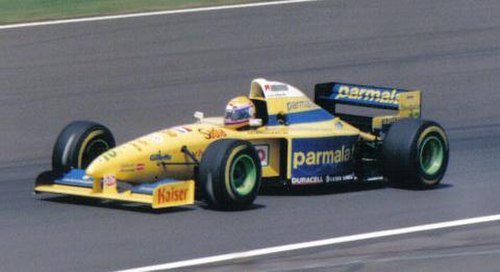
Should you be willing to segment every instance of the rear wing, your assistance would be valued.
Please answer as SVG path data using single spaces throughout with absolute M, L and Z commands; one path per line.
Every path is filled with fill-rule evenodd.
M 315 85 L 315 103 L 331 113 L 351 123 L 364 131 L 379 132 L 397 120 L 405 118 L 420 118 L 421 114 L 421 90 L 409 90 L 365 85 L 351 84 L 331 82 L 332 83 L 321 83 Z M 341 113 L 337 112 L 336 105 L 339 104 L 352 105 L 356 106 L 399 111 L 394 115 L 387 115 L 371 117 Z

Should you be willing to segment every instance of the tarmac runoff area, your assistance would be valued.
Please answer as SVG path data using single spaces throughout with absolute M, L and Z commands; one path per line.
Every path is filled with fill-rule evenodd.
M 0 240 L 0 271 L 114 271 L 311 242 L 474 218 L 493 216 L 500 214 L 499 188 L 500 116 L 497 105 L 500 100 L 500 51 L 498 43 L 500 4 L 496 1 L 387 1 L 383 2 L 333 0 L 255 7 L 4 29 L 0 31 L 0 125 L 0 192 Z M 380 182 L 299 193 L 269 192 L 259 196 L 253 209 L 242 212 L 219 212 L 208 209 L 202 204 L 156 212 L 136 205 L 59 196 L 31 196 L 35 176 L 50 167 L 51 150 L 56 136 L 69 121 L 87 119 L 104 123 L 112 129 L 119 143 L 159 129 L 192 122 L 192 112 L 199 110 L 208 116 L 221 114 L 228 99 L 247 93 L 251 79 L 259 77 L 291 83 L 311 96 L 314 83 L 334 81 L 423 90 L 423 117 L 436 120 L 444 126 L 450 138 L 451 156 L 447 174 L 440 187 L 430 191 L 415 191 L 392 188 Z M 390 236 L 202 265 L 198 269 L 202 271 L 232 271 L 236 270 L 279 271 L 296 269 L 326 271 L 498 271 L 499 221 L 485 223 Z

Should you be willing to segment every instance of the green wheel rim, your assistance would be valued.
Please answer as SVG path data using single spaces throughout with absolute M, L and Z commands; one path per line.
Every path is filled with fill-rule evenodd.
M 434 136 L 429 137 L 425 138 L 420 147 L 420 166 L 423 172 L 428 175 L 435 175 L 441 168 L 443 164 L 444 158 L 444 147 L 442 141 L 438 138 Z
M 242 196 L 248 195 L 253 189 L 256 183 L 257 170 L 254 162 L 250 156 L 246 155 L 240 155 L 233 161 L 230 172 L 231 183 L 238 194 Z

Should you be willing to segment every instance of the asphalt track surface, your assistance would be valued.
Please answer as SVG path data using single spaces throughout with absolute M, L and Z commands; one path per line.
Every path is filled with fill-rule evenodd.
M 500 213 L 500 110 L 500 3 L 496 1 L 357 1 L 334 0 L 300 4 L 24 28 L 0 31 L 0 199 L 0 271 L 109 271 L 340 236 Z M 340 81 L 423 89 L 423 115 L 441 123 L 448 131 L 451 143 L 451 162 L 442 186 L 433 191 L 415 191 L 392 188 L 384 184 L 338 187 L 322 193 L 314 192 L 299 194 L 273 193 L 260 196 L 251 211 L 223 212 L 210 210 L 201 205 L 156 212 L 132 205 L 49 196 L 36 197 L 30 194 L 34 179 L 39 172 L 49 168 L 52 145 L 59 131 L 71 120 L 88 119 L 108 124 L 120 143 L 153 130 L 191 121 L 193 110 L 202 110 L 208 115 L 220 114 L 228 98 L 247 93 L 250 81 L 257 76 L 288 82 L 306 90 L 310 96 L 315 82 Z M 484 224 L 346 244 L 201 267 L 198 270 L 229 271 L 241 270 L 386 271 L 498 271 L 500 266 L 500 223 Z

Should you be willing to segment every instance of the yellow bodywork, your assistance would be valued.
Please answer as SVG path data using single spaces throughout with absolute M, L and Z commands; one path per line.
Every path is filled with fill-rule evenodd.
M 420 118 L 421 114 L 421 90 L 416 90 L 403 93 L 399 94 L 398 99 L 398 114 L 394 115 L 377 116 L 373 118 L 372 123 L 372 128 L 377 129 L 381 129 L 385 125 L 393 123 L 398 120 L 405 118 Z
M 312 112 L 321 113 L 323 117 L 328 113 L 309 99 L 301 92 L 288 84 L 285 91 L 275 83 L 261 79 L 256 79 L 252 83 L 249 97 L 257 103 L 261 101 L 266 104 L 268 121 L 273 124 L 241 130 L 232 129 L 224 126 L 222 117 L 204 118 L 195 123 L 163 129 L 133 140 L 107 151 L 94 160 L 85 171 L 86 176 L 93 179 L 91 186 L 87 187 L 49 183 L 40 183 L 34 187 L 35 192 L 45 192 L 150 204 L 154 208 L 160 208 L 192 204 L 194 200 L 195 188 L 195 168 L 202 159 L 204 150 L 212 143 L 220 139 L 239 139 L 252 142 L 261 157 L 262 171 L 262 178 L 276 178 L 291 179 L 292 149 L 291 143 L 293 139 L 323 138 L 341 136 L 353 136 L 369 141 L 377 140 L 376 136 L 358 129 L 334 116 L 319 121 L 299 122 L 288 124 L 279 120 L 280 115 L 291 115 Z M 399 98 L 402 102 L 399 116 L 374 118 L 374 126 L 380 126 L 385 122 L 398 118 L 420 114 L 420 92 L 415 92 Z M 116 184 L 125 183 L 134 186 L 139 184 L 157 182 L 168 178 L 175 181 L 157 186 L 152 194 L 134 193 L 131 189 L 119 190 Z

